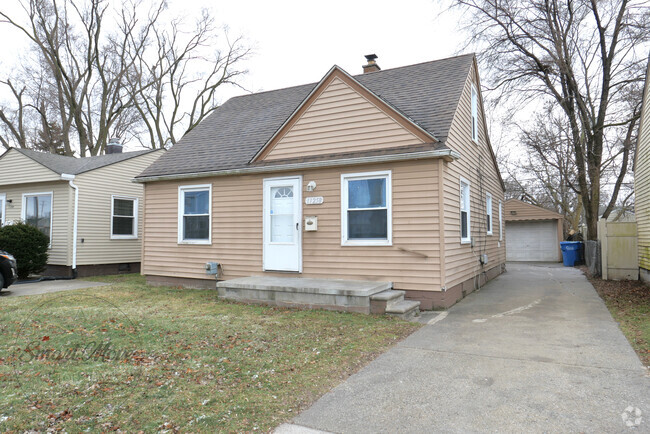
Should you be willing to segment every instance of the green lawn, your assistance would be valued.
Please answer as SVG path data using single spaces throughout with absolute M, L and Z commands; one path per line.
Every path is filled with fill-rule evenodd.
M 147 286 L 138 274 L 95 279 L 109 281 L 112 286 L 38 296 L 0 298 L 0 431 L 61 430 L 70 432 L 123 430 L 128 431 L 268 431 L 283 422 L 380 353 L 416 329 L 419 325 L 384 317 L 317 311 L 301 311 L 244 305 L 219 301 L 214 291 Z

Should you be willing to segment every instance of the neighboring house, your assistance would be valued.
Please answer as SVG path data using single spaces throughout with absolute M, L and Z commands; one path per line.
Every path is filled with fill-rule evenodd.
M 487 133 L 474 54 L 380 71 L 371 55 L 362 75 L 352 76 L 334 65 L 320 82 L 231 98 L 135 179 L 145 184 L 145 224 L 142 272 L 150 283 L 168 284 L 215 288 L 215 281 L 203 270 L 206 262 L 215 261 L 223 265 L 219 280 L 257 275 L 388 281 L 426 309 L 449 306 L 479 285 L 503 272 L 505 260 L 505 234 L 501 217 L 504 189 Z
M 163 152 L 159 150 L 121 153 L 121 146 L 113 144 L 108 146 L 112 154 L 81 158 L 76 158 L 16 148 L 12 148 L 0 157 L 0 225 L 22 220 L 39 228 L 50 238 L 49 260 L 46 274 L 63 276 L 76 275 L 108 274 L 123 271 L 139 271 L 141 252 L 143 185 L 132 182 L 134 176 L 156 160 Z
M 524 261 L 557 262 L 562 261 L 562 255 L 559 243 L 563 240 L 563 230 L 564 218 L 561 214 L 515 199 L 510 199 L 505 202 L 505 222 L 508 238 L 506 247 L 508 261 Z
M 650 83 L 650 58 L 649 60 L 646 75 L 637 145 L 636 149 L 634 170 L 635 180 L 635 216 L 637 224 L 637 228 L 640 276 L 642 280 L 650 281 Z

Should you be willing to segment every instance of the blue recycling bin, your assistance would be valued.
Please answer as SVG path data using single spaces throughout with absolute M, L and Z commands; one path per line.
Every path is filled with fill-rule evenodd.
M 582 255 L 582 249 L 583 243 L 579 241 L 565 241 L 560 243 L 563 257 L 563 265 L 567 267 L 573 267 L 577 263 L 581 261 Z

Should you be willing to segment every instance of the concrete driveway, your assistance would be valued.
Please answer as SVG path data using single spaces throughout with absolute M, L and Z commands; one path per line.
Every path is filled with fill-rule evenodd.
M 443 314 L 438 321 L 421 329 L 324 396 L 311 407 L 295 418 L 293 426 L 281 426 L 276 432 L 298 432 L 312 429 L 341 433 L 380 432 L 561 432 L 650 432 L 650 377 L 593 288 L 579 270 L 554 266 L 508 264 L 508 271 Z
M 86 281 L 80 280 L 51 280 L 47 281 L 33 282 L 28 283 L 14 284 L 0 291 L 0 297 L 35 295 L 85 288 L 110 285 L 107 283 Z

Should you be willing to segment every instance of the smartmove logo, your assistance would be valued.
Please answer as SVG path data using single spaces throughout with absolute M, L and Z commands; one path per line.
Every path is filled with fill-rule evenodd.
M 139 326 L 126 315 L 120 308 L 104 298 L 93 296 L 76 295 L 72 296 L 61 295 L 41 304 L 34 308 L 21 324 L 17 331 L 13 346 L 10 350 L 12 363 L 17 371 L 26 364 L 39 364 L 57 369 L 66 363 L 88 362 L 121 363 L 140 359 L 144 351 L 140 348 Z
M 39 341 L 34 341 L 29 343 L 24 350 L 18 349 L 19 353 L 17 360 L 23 363 L 34 362 L 60 362 L 76 361 L 80 360 L 85 361 L 93 360 L 105 362 L 114 362 L 116 363 L 129 361 L 138 355 L 140 351 L 135 349 L 123 349 L 116 348 L 110 340 L 103 342 L 92 341 L 87 343 L 75 343 L 64 348 L 57 348 L 43 343 L 50 340 L 50 336 L 45 336 Z
M 143 324 L 126 314 L 124 310 L 107 299 L 98 296 L 78 294 L 62 294 L 38 305 L 26 314 L 20 324 L 5 328 L 5 336 L 11 343 L 5 351 L 0 352 L 0 382 L 5 392 L 0 398 L 1 429 L 8 429 L 12 426 L 42 430 L 57 430 L 70 421 L 82 421 L 92 427 L 108 431 L 114 428 L 111 421 L 126 419 L 137 412 L 133 405 L 142 399 L 136 395 L 146 393 L 146 389 L 134 385 L 147 383 L 147 376 L 157 360 L 156 355 L 149 351 L 141 331 Z

